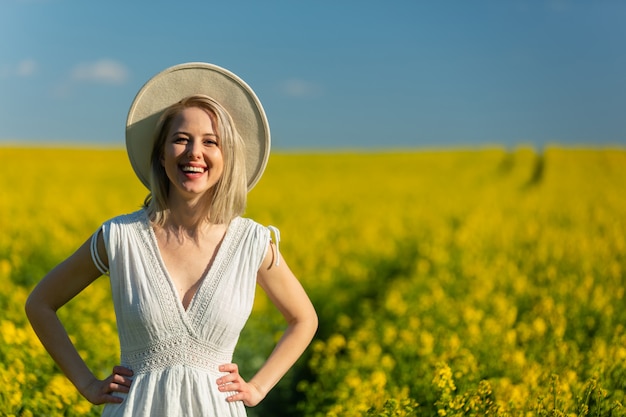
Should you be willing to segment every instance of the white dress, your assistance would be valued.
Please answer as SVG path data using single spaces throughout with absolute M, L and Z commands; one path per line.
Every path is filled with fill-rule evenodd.
M 255 292 L 257 272 L 266 253 L 271 237 L 269 229 L 249 219 L 238 217 L 231 222 L 211 266 L 186 311 L 183 307 L 160 254 L 155 236 L 145 209 L 134 213 L 117 217 L 103 224 L 102 230 L 108 258 L 110 280 L 121 348 L 121 364 L 133 370 L 133 380 L 129 394 L 115 394 L 125 398 L 121 404 L 106 404 L 102 415 L 108 417 L 176 417 L 213 416 L 218 417 L 247 416 L 243 402 L 227 402 L 226 398 L 233 393 L 218 392 L 217 379 L 224 374 L 218 371 L 218 365 L 232 362 L 232 355 L 241 331 L 251 312 Z M 94 249 L 95 237 L 92 241 L 92 255 L 99 268 L 104 269 Z

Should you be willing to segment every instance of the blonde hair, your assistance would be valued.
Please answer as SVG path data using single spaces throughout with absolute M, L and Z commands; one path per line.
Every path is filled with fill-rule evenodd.
M 178 114 L 187 108 L 196 107 L 205 110 L 214 123 L 218 137 L 218 145 L 222 153 L 224 164 L 223 173 L 212 191 L 210 202 L 206 207 L 204 215 L 200 215 L 200 220 L 208 220 L 212 223 L 219 224 L 227 224 L 234 218 L 243 214 L 247 199 L 247 180 L 245 163 L 244 142 L 236 129 L 234 121 L 228 112 L 216 101 L 210 97 L 203 95 L 193 95 L 185 98 L 166 109 L 160 118 L 155 131 L 150 163 L 150 187 L 151 193 L 145 199 L 144 206 L 147 210 L 150 218 L 157 226 L 164 226 L 169 213 L 169 208 L 167 204 L 170 186 L 170 181 L 161 162 L 163 158 L 165 142 L 173 121 Z

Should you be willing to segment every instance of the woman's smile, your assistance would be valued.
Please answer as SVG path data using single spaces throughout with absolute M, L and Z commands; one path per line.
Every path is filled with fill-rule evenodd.
M 187 178 L 192 179 L 196 179 L 201 177 L 209 169 L 205 166 L 190 164 L 180 164 L 180 169 Z

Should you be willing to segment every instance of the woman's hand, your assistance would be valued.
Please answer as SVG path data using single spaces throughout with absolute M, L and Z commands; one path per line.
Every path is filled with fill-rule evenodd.
M 227 372 L 228 374 L 221 377 L 216 381 L 219 391 L 224 392 L 234 392 L 233 396 L 228 396 L 227 401 L 231 402 L 238 401 L 242 401 L 246 406 L 251 407 L 258 405 L 265 396 L 258 387 L 251 383 L 247 383 L 240 375 L 236 364 L 232 363 L 219 366 L 219 372 Z
M 103 380 L 94 379 L 89 385 L 80 390 L 82 395 L 89 401 L 94 404 L 97 405 L 105 403 L 121 403 L 123 399 L 121 397 L 112 395 L 114 393 L 128 393 L 132 382 L 133 371 L 122 366 L 115 366 L 111 375 Z

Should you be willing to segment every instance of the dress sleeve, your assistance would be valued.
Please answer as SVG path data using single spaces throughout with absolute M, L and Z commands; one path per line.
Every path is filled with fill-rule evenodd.
M 270 225 L 270 226 L 266 227 L 269 229 L 270 233 L 270 240 L 272 232 L 274 235 L 274 242 L 276 246 L 276 260 L 275 265 L 279 267 L 280 259 L 279 245 L 280 241 L 280 232 L 278 228 Z
M 92 235 L 90 244 L 91 254 L 92 259 L 95 265 L 100 272 L 104 275 L 108 275 L 109 270 L 106 264 L 102 260 L 99 255 L 97 247 L 98 237 L 99 234 L 102 230 L 102 226 Z

